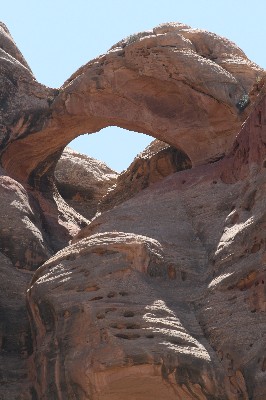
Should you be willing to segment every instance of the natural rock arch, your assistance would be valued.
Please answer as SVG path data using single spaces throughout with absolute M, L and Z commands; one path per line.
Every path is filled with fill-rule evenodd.
M 172 25 L 134 36 L 119 44 L 103 59 L 110 63 L 102 67 L 104 72 L 95 76 L 99 59 L 80 70 L 60 91 L 44 87 L 35 81 L 23 58 L 14 45 L 5 26 L 0 24 L 0 46 L 1 112 L 0 143 L 3 164 L 21 183 L 10 177 L 1 167 L 1 250 L 1 309 L 4 318 L 0 333 L 2 339 L 1 398 L 89 398 L 110 399 L 110 391 L 115 399 L 155 398 L 158 393 L 163 398 L 248 398 L 261 399 L 265 392 L 265 347 L 263 318 L 265 314 L 265 135 L 266 109 L 264 81 L 257 82 L 258 97 L 254 108 L 235 142 L 231 153 L 218 162 L 174 174 L 97 217 L 76 236 L 78 226 L 89 223 L 76 216 L 46 185 L 61 150 L 72 137 L 88 130 L 95 131 L 105 124 L 115 124 L 143 129 L 150 128 L 150 134 L 157 136 L 189 153 L 194 164 L 205 163 L 226 151 L 241 121 L 246 118 L 247 92 L 262 71 L 246 59 L 241 51 L 223 39 L 179 25 Z M 161 111 L 168 112 L 175 101 L 167 103 L 168 78 L 173 88 L 191 88 L 179 93 L 178 101 L 189 106 L 192 100 L 199 99 L 198 114 L 192 106 L 174 115 L 161 115 Z M 163 71 L 171 66 L 182 75 L 181 60 L 199 60 L 196 64 L 188 63 L 178 84 L 170 76 L 166 79 Z M 120 78 L 135 75 L 134 89 L 139 82 L 147 83 L 146 90 L 157 89 L 147 102 L 145 87 L 137 87 L 137 94 Z M 195 47 L 196 52 L 177 49 L 178 39 Z M 128 58 L 125 53 L 138 48 L 142 56 Z M 30 314 L 27 321 L 25 298 L 26 289 Z M 31 283 L 29 270 L 34 270 L 41 265 Z M 163 42 L 155 48 L 147 44 L 157 39 Z M 125 94 L 128 108 L 118 107 Z M 67 247 L 44 264 L 46 260 L 63 247 Z M 115 69 L 120 57 L 126 63 Z M 206 66 L 205 76 L 196 67 Z M 141 95 L 138 101 L 132 99 L 132 93 Z M 133 68 L 131 63 L 140 61 L 144 63 Z M 204 132 L 196 121 L 205 122 Z M 232 76 L 232 86 L 225 80 Z M 66 246 L 74 235 L 73 245 Z M 231 76 L 220 64 L 232 71 Z M 207 47 L 205 37 L 213 44 Z M 176 43 L 169 46 L 169 37 Z M 166 53 L 168 64 L 162 60 Z M 153 107 L 160 100 L 161 107 Z
M 26 64 L 22 64 L 18 56 L 16 61 L 7 51 L 1 50 L 2 56 L 9 68 L 9 76 L 3 68 L 2 100 L 6 105 L 2 126 L 6 127 L 1 136 L 1 162 L 4 168 L 17 179 L 43 189 L 47 184 L 47 179 L 53 170 L 62 151 L 69 142 L 80 134 L 97 132 L 104 127 L 113 125 L 147 134 L 183 150 L 189 157 L 194 165 L 201 164 L 219 158 L 228 150 L 246 115 L 244 108 L 248 92 L 262 71 L 256 64 L 250 62 L 239 48 L 228 40 L 204 31 L 193 29 L 185 25 L 172 23 L 163 25 L 146 32 L 132 36 L 116 44 L 105 54 L 91 61 L 71 76 L 59 90 L 51 89 L 36 82 Z M 15 46 L 6 28 L 2 27 L 2 36 Z

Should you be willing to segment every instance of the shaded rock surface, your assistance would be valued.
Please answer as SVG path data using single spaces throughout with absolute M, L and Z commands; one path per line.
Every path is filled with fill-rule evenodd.
M 0 173 L 0 217 L 1 221 L 0 232 L 0 251 L 10 259 L 15 267 L 30 270 L 34 270 L 53 254 L 49 244 L 49 240 L 43 229 L 41 217 L 39 213 L 33 198 L 22 185 L 10 177 L 1 168 Z
M 55 250 L 67 244 L 71 237 L 69 233 L 75 226 L 73 219 L 74 209 L 69 211 L 62 199 L 58 198 L 57 204 L 41 195 L 37 196 L 31 189 L 8 176 L 4 170 L 0 167 L 0 399 L 29 400 L 36 399 L 32 379 L 32 373 L 34 369 L 29 360 L 33 347 L 30 324 L 26 304 L 26 291 L 32 276 L 32 271 L 36 269 L 54 254 Z M 61 229 L 57 219 L 68 224 L 68 238 L 65 231 Z M 74 229 L 73 235 L 79 231 Z
M 56 251 L 67 245 L 72 237 L 77 234 L 81 226 L 85 226 L 88 222 L 85 218 L 78 214 L 64 202 L 63 198 L 59 194 L 54 186 L 51 187 L 51 192 L 46 193 L 42 193 L 32 190 L 26 185 L 21 184 L 6 174 L 6 172 L 0 167 L 0 215 L 1 219 L 0 236 L 1 240 L 0 245 L 0 251 L 12 260 L 13 264 L 18 268 L 30 269 L 34 270 Z
M 136 157 L 127 170 L 122 173 L 118 176 L 117 181 L 108 191 L 106 195 L 102 198 L 98 207 L 98 211 L 106 211 L 136 195 L 140 191 L 152 184 L 161 180 L 172 173 L 190 168 L 191 168 L 191 161 L 188 156 L 184 152 L 173 147 L 161 141 L 155 140 L 141 153 Z
M 60 194 L 68 204 L 87 219 L 91 219 L 96 213 L 98 204 L 109 188 L 115 184 L 118 174 L 110 168 L 104 163 L 93 158 L 79 153 L 67 147 L 62 154 L 57 164 L 55 171 L 56 184 Z
M 58 91 L 38 84 L 4 24 L 0 25 L 1 100 L 0 249 L 0 398 L 20 400 L 61 400 L 65 399 L 118 400 L 174 399 L 179 400 L 261 400 L 266 398 L 265 310 L 266 298 L 265 281 L 266 259 L 265 255 L 266 127 L 265 79 L 263 70 L 248 60 L 242 51 L 228 40 L 207 32 L 172 22 L 130 37 L 114 45 L 108 53 L 81 67 Z M 56 189 L 54 170 L 66 144 L 81 133 L 97 131 L 106 125 L 115 125 L 149 134 L 169 144 L 155 142 L 141 154 L 118 180 L 116 187 L 103 198 L 100 209 L 109 210 L 97 215 L 91 223 L 68 205 Z M 104 166 L 100 177 L 95 173 L 95 182 L 108 181 Z M 66 150 L 62 163 L 72 163 L 72 156 Z M 74 156 L 75 163 L 80 165 L 80 156 Z
M 31 273 L 27 273 L 14 267 L 9 259 L 0 252 L 0 277 L 1 275 L 0 292 L 0 400 L 10 399 L 19 400 L 32 400 L 34 391 L 31 378 L 31 371 L 28 364 L 29 356 L 32 354 L 33 348 L 30 325 L 27 310 L 25 306 L 25 291 L 32 277 Z

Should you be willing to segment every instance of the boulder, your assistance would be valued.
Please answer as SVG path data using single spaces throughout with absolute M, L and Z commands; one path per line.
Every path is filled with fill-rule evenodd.
M 118 174 L 110 168 L 104 163 L 93 158 L 77 152 L 69 148 L 65 148 L 56 166 L 55 172 L 56 184 L 59 191 L 64 200 L 80 214 L 89 220 L 96 214 L 98 203 L 107 192 L 109 188 L 115 184 Z

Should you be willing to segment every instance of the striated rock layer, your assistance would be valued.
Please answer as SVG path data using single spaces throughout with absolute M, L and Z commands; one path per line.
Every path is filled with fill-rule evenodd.
M 65 399 L 96 400 L 195 400 L 262 400 L 266 398 L 266 359 L 265 346 L 266 324 L 265 254 L 266 136 L 266 104 L 264 71 L 247 58 L 236 45 L 211 33 L 172 22 L 130 37 L 116 44 L 105 54 L 83 66 L 58 90 L 45 87 L 37 82 L 4 24 L 0 24 L 0 98 L 1 102 L 0 141 L 1 159 L 0 184 L 0 399 L 29 400 L 61 400 Z M 163 142 L 156 141 L 137 157 L 125 173 L 116 178 L 108 167 L 67 150 L 63 154 L 54 175 L 55 168 L 65 146 L 81 133 L 98 131 L 109 124 L 147 133 Z M 88 203 L 79 209 L 85 217 L 70 207 L 82 195 Z M 97 210 L 98 214 L 92 221 L 88 220 Z M 116 179 L 116 185 L 106 192 Z

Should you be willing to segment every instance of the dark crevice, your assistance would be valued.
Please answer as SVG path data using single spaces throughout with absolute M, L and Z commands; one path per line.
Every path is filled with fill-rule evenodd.
M 210 164 L 215 163 L 221 160 L 225 157 L 225 154 L 224 153 L 220 155 L 212 158 L 210 159 L 209 159 L 208 163 Z
M 129 340 L 134 340 L 140 338 L 140 335 L 138 334 L 127 334 L 119 333 L 115 335 L 117 338 Z

